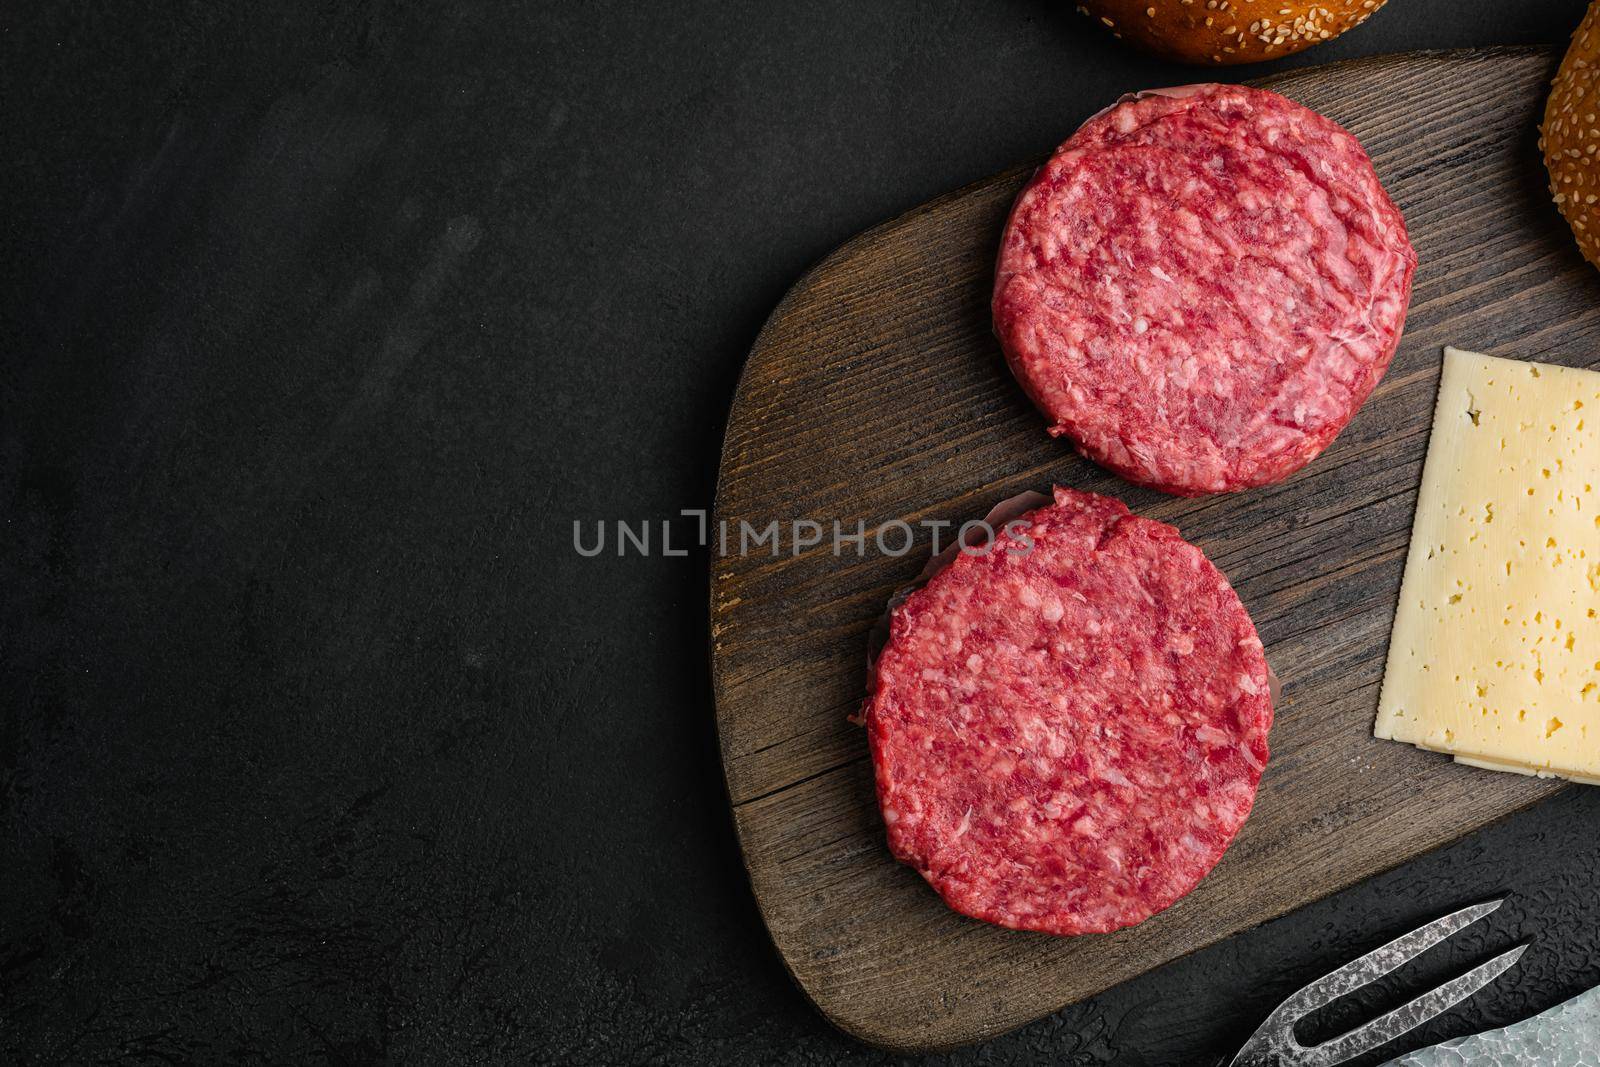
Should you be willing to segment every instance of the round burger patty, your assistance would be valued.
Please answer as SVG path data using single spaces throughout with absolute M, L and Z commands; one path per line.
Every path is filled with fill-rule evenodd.
M 1129 97 L 1086 122 L 1029 181 L 1013 207 L 1000 252 L 993 301 L 994 326 L 1011 368 L 1032 400 L 1050 418 L 1050 434 L 1068 436 L 1083 455 L 1134 482 L 1183 495 L 1228 491 L 1280 481 L 1316 456 L 1350 420 L 1385 372 L 1399 343 L 1416 259 L 1403 222 L 1358 141 L 1336 123 L 1273 92 L 1240 86 L 1199 85 Z
M 1172 527 L 1132 515 L 1120 501 L 1057 487 L 1053 502 L 1011 522 L 982 555 L 961 554 L 895 609 L 863 711 L 889 843 L 894 856 L 918 870 L 955 911 L 1004 926 L 1063 934 L 1103 932 L 1134 924 L 1171 905 L 1212 869 L 1245 819 L 1267 758 L 1272 706 L 1264 652 L 1248 614 L 1222 574 Z

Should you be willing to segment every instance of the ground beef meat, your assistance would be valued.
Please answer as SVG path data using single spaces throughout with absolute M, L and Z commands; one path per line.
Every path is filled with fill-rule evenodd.
M 1275 93 L 1241 86 L 1201 85 L 1131 96 L 1091 119 L 1038 171 L 1016 200 L 1001 246 L 993 303 L 994 326 L 1009 363 L 1030 398 L 1050 418 L 1050 434 L 1068 436 L 1082 454 L 1132 481 L 1185 496 L 1232 490 L 1280 481 L 1313 459 L 1349 421 L 1386 371 L 1400 338 L 1416 259 L 1401 215 L 1381 186 L 1363 147 L 1336 123 Z
M 1134 924 L 1174 903 L 1211 869 L 1246 819 L 1267 757 L 1272 708 L 1264 651 L 1246 611 L 1222 574 L 1172 527 L 1132 515 L 1120 501 L 1058 487 L 1053 501 L 1006 528 L 982 555 L 961 554 L 893 610 L 889 639 L 876 660 L 864 711 L 888 841 L 895 856 L 919 871 L 955 911 L 1000 925 L 1063 934 L 1103 932 Z

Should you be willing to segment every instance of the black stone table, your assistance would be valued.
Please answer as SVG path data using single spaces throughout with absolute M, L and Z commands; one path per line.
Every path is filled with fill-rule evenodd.
M 722 422 L 742 357 L 766 313 L 804 268 L 864 226 L 1046 150 L 1119 92 L 1205 76 L 1126 51 L 1060 2 L 741 4 L 68 3 L 0 13 L 3 209 L 0 320 L 0 1062 L 833 1063 L 884 1059 L 831 1030 L 790 984 L 765 938 L 731 834 L 708 706 L 705 555 L 583 558 L 571 548 L 572 520 L 659 520 L 709 503 Z M 1580 789 L 1405 868 L 981 1047 L 948 1056 L 949 1063 L 1199 1063 L 1233 1050 L 1281 995 L 1349 956 L 1456 904 L 1512 890 L 1492 928 L 1417 968 L 1414 989 L 1499 942 L 1534 941 L 1516 975 L 1410 1043 L 1513 1020 L 1600 981 L 1600 792 Z M 1582 0 L 1395 0 L 1364 29 L 1275 67 L 1417 48 L 1561 41 L 1582 12 Z

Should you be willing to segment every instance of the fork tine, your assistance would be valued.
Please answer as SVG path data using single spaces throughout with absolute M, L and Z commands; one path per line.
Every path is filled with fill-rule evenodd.
M 1328 1042 L 1309 1048 L 1300 1044 L 1292 1030 L 1306 1014 L 1393 971 L 1435 945 L 1496 910 L 1504 902 L 1503 898 L 1461 909 L 1405 934 L 1307 985 L 1281 1003 L 1263 1022 L 1232 1062 L 1233 1067 L 1263 1067 L 1293 1063 L 1300 1067 L 1331 1067 L 1395 1038 L 1470 996 L 1504 972 L 1520 958 L 1526 946 L 1517 947 L 1389 1013 Z
M 1273 1019 L 1298 1018 L 1395 970 L 1428 949 L 1496 910 L 1503 904 L 1505 897 L 1462 909 L 1433 921 L 1359 957 L 1311 983 L 1288 998 L 1272 1014 Z
M 1391 1041 L 1458 1004 L 1495 980 L 1518 961 L 1528 946 L 1524 944 L 1516 947 L 1372 1021 L 1311 1049 L 1313 1063 L 1329 1065 L 1343 1063 Z

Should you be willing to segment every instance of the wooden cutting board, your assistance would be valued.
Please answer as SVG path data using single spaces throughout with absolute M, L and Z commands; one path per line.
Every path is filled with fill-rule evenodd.
M 714 689 L 727 786 L 752 885 L 777 948 L 795 979 L 831 1022 L 865 1041 L 897 1050 L 929 1050 L 985 1039 L 1383 871 L 1558 791 L 1559 783 L 1458 767 L 1443 757 L 1370 737 L 1444 344 L 1550 362 L 1594 366 L 1600 349 L 1600 276 L 1583 262 L 1546 192 L 1535 127 L 1556 56 L 1540 49 L 1407 54 L 1297 71 L 1261 82 L 1341 122 L 1361 140 L 1407 219 L 1420 259 L 1406 333 L 1389 374 L 1333 447 L 1286 483 L 1240 494 L 1188 501 L 1133 487 L 1081 460 L 1052 438 L 1007 371 L 989 326 L 992 263 L 1006 212 L 1032 164 L 947 195 L 852 240 L 802 277 L 761 331 L 737 389 L 722 454 L 715 517 L 731 531 L 726 555 L 714 547 L 710 598 Z M 1008 931 L 958 916 L 885 848 L 863 731 L 845 720 L 863 696 L 867 635 L 892 592 L 915 578 L 928 555 L 926 521 L 979 519 L 996 500 L 1055 482 L 1118 496 L 1137 512 L 1175 525 L 1227 573 L 1252 614 L 1284 689 L 1271 737 L 1272 755 L 1253 814 L 1222 862 L 1193 893 L 1154 919 L 1116 934 L 1068 938 Z M 832 553 L 832 520 L 848 533 L 901 519 L 921 531 L 917 549 L 906 555 Z M 787 528 L 779 559 L 766 548 L 738 555 L 738 527 L 811 518 L 824 525 L 824 544 L 793 555 Z

